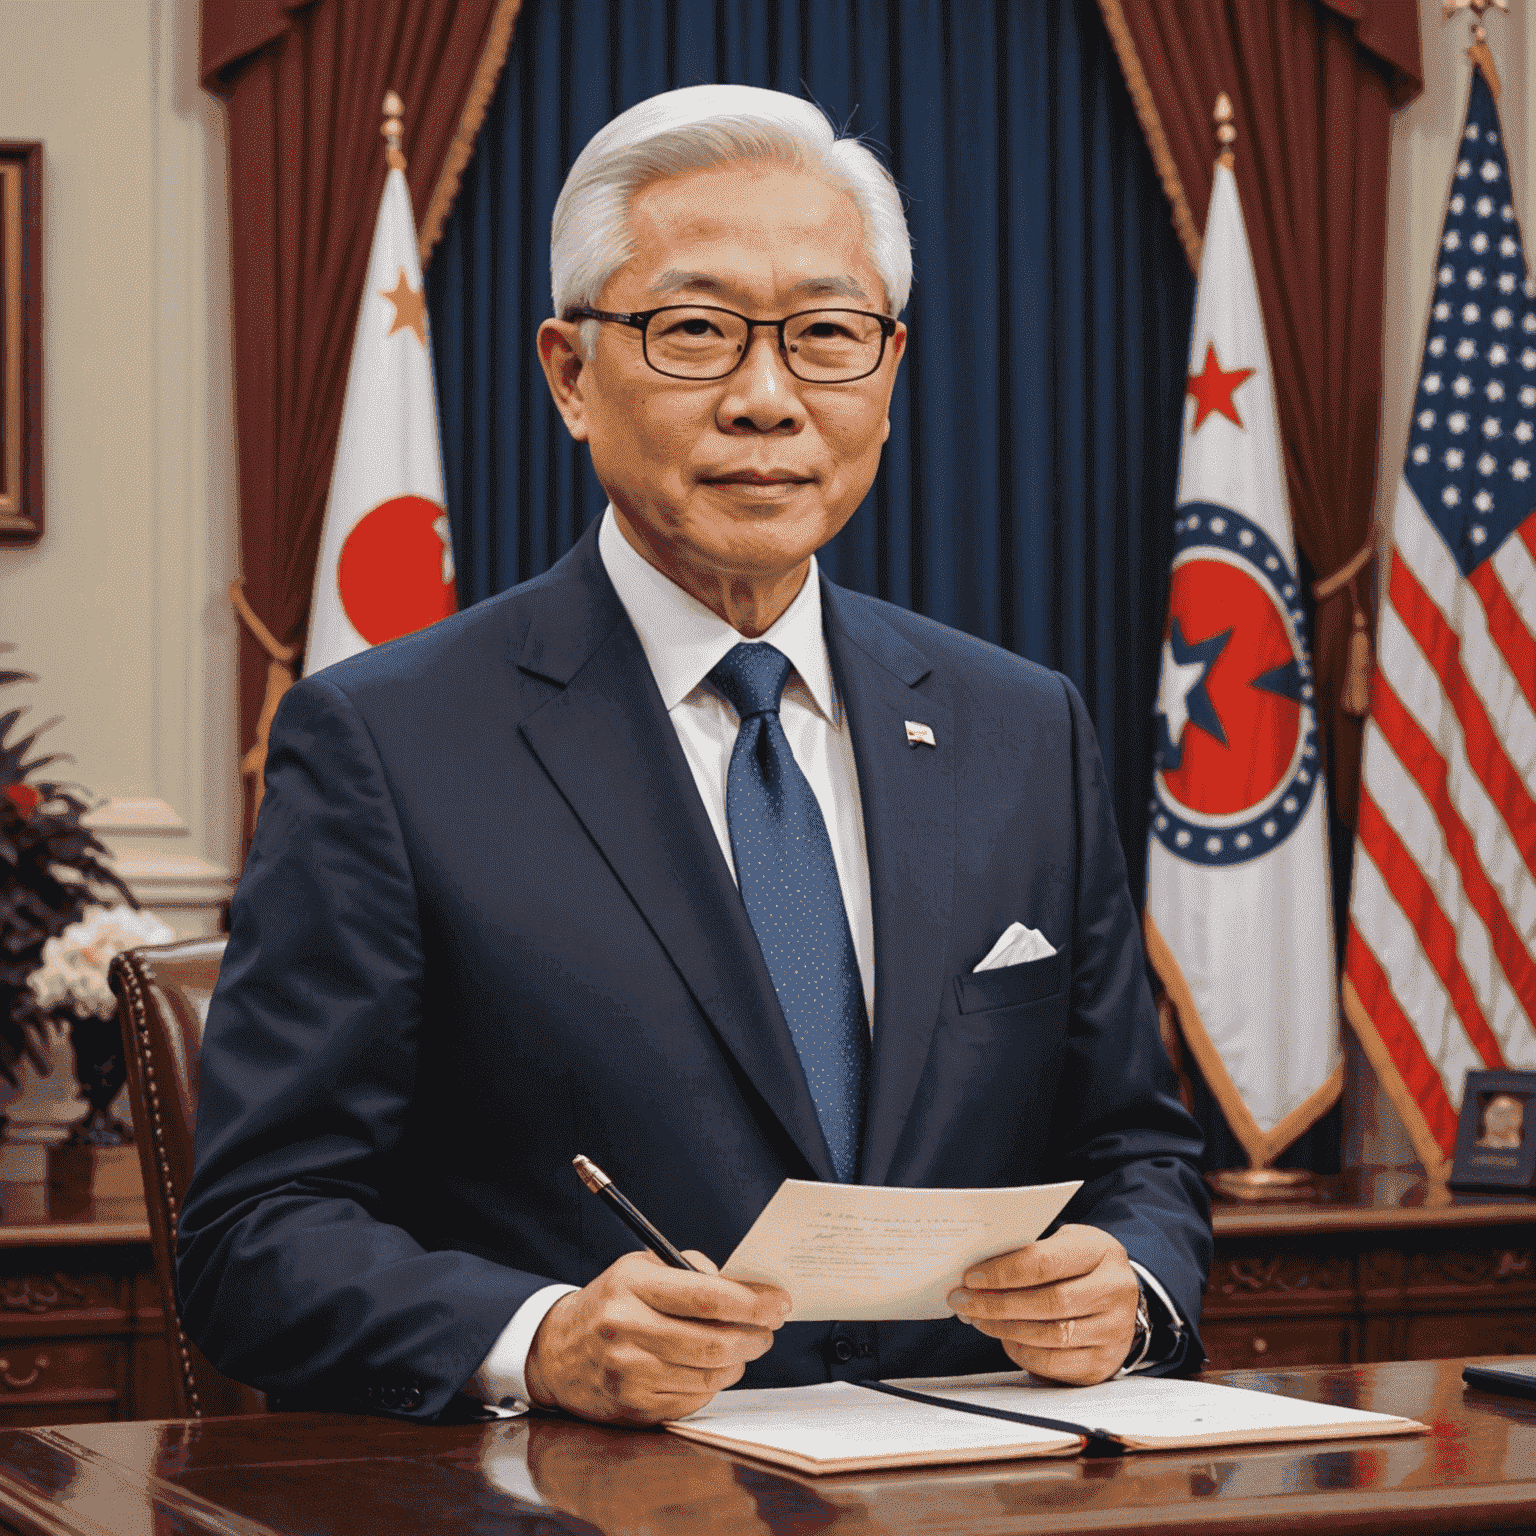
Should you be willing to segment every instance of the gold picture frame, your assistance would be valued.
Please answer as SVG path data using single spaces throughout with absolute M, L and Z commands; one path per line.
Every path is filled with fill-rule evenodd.
M 23 545 L 35 542 L 43 533 L 42 342 L 41 142 L 0 141 L 0 544 Z

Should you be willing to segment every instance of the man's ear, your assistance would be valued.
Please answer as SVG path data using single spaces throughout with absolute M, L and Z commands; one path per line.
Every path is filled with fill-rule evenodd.
M 907 327 L 899 321 L 888 344 L 888 350 L 893 360 L 892 386 L 894 390 L 894 377 L 904 354 L 907 337 Z M 882 444 L 888 440 L 892 429 L 888 413 L 882 428 Z
M 541 325 L 537 338 L 537 347 L 541 363 L 556 406 L 573 438 L 579 442 L 587 441 L 588 433 L 582 375 L 585 362 L 582 354 L 578 323 L 549 319 Z

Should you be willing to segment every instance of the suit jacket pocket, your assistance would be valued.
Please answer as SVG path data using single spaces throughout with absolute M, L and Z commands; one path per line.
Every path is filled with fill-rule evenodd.
M 1041 1000 L 1053 996 L 1062 990 L 1065 982 L 1065 960 L 1061 952 L 1035 960 L 956 976 L 955 985 L 960 1013 L 970 1013 Z

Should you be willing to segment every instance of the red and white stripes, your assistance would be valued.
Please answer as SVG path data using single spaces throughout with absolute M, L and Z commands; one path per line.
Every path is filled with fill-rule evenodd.
M 1370 719 L 1367 729 L 1346 973 L 1346 1005 L 1355 1024 L 1374 1030 L 1397 1076 L 1397 1104 L 1419 1112 L 1406 1118 L 1427 1166 L 1452 1155 L 1464 1073 L 1487 1068 L 1536 1068 L 1536 512 L 1466 577 L 1406 480 L 1400 481 L 1393 526 L 1393 555 L 1383 600 Z

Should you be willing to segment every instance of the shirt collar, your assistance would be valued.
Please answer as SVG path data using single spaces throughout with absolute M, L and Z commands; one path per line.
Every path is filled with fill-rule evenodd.
M 622 535 L 611 506 L 605 510 L 598 536 L 599 557 L 636 631 L 668 712 L 694 690 L 732 647 L 746 638 L 645 560 Z M 839 713 L 823 631 L 817 561 L 812 555 L 806 580 L 787 610 L 759 640 L 773 645 L 788 658 L 821 712 L 833 725 L 839 724 Z

